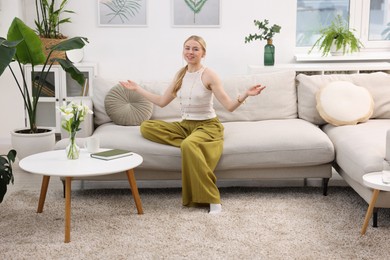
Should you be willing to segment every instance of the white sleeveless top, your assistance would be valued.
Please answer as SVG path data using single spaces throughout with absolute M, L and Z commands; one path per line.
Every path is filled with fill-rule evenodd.
M 204 120 L 214 118 L 217 116 L 213 107 L 213 94 L 211 90 L 207 89 L 203 83 L 201 78 L 205 68 L 201 68 L 201 69 L 195 72 L 189 72 L 187 71 L 183 79 L 181 87 L 177 94 L 177 96 L 179 99 L 181 107 L 181 115 L 183 120 Z

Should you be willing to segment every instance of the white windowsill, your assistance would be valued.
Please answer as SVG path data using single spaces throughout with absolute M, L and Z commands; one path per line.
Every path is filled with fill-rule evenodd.
M 297 62 L 316 61 L 322 62 L 329 61 L 365 61 L 386 60 L 390 60 L 390 51 L 388 52 L 362 52 L 350 54 L 348 54 L 340 56 L 332 56 L 329 54 L 328 56 L 324 57 L 319 53 L 315 53 L 309 54 L 305 53 L 299 54 L 295 54 L 295 59 Z

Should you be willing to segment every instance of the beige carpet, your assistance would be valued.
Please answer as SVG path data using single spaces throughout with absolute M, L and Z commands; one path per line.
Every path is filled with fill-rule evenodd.
M 182 208 L 180 189 L 140 189 L 145 215 L 137 215 L 133 200 L 129 190 L 116 189 L 106 190 L 81 190 L 72 192 L 72 220 L 71 243 L 64 244 L 64 202 L 61 193 L 49 190 L 43 214 L 35 214 L 39 193 L 32 191 L 17 191 L 6 197 L 4 202 L 0 205 L 0 259 L 209 259 L 388 259 L 390 250 L 390 210 L 386 209 L 379 212 L 379 228 L 372 228 L 371 223 L 365 236 L 361 238 L 360 231 L 367 206 L 365 202 L 349 188 L 341 187 L 330 187 L 328 197 L 322 196 L 320 188 L 224 188 L 220 190 L 223 200 L 223 213 L 217 216 L 207 215 L 207 209 Z

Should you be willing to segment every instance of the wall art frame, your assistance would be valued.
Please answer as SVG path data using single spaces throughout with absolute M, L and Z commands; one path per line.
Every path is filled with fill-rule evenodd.
M 172 20 L 172 27 L 221 27 L 221 0 L 171 0 Z
M 98 26 L 103 27 L 147 27 L 148 18 L 147 15 L 147 8 L 148 0 L 97 0 L 97 4 Z

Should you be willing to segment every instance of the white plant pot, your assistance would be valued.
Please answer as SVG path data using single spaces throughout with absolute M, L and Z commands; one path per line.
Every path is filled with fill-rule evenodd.
M 46 151 L 53 150 L 55 146 L 55 128 L 46 128 L 51 131 L 43 133 L 32 134 L 22 133 L 18 133 L 18 131 L 22 130 L 27 128 L 23 128 L 21 129 L 16 129 L 11 132 L 11 140 L 12 148 L 16 150 L 17 154 L 17 158 L 20 160 L 30 155 L 37 153 Z
M 331 47 L 330 50 L 330 54 L 333 56 L 341 56 L 345 55 L 345 53 L 349 53 L 348 52 L 348 45 L 344 54 L 342 46 L 340 49 L 337 49 L 337 45 L 333 42 Z

